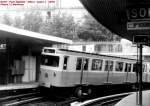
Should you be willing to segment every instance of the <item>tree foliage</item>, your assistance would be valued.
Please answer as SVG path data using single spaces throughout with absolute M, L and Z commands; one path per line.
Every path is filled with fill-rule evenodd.
M 62 15 L 57 14 L 57 15 L 46 20 L 43 24 L 40 30 L 40 32 L 45 34 L 52 35 L 65 38 L 72 39 L 73 39 L 75 33 L 75 29 L 76 23 L 74 22 L 74 18 L 71 16 L 66 14 L 62 14 Z
M 23 21 L 20 16 L 16 16 L 14 19 L 13 26 L 18 28 L 22 28 L 23 26 L 22 21 L 23 23 Z
M 19 16 L 19 15 L 14 17 L 13 19 L 8 13 L 5 13 L 3 16 L 2 23 L 8 25 L 14 26 L 15 27 L 24 29 L 36 32 L 39 32 L 39 30 L 43 21 L 43 16 L 42 18 L 41 12 L 35 11 L 31 11 L 33 12 L 25 12 L 23 16 Z
M 33 12 L 25 12 L 24 15 L 20 16 L 16 16 L 16 17 L 12 19 L 9 15 L 10 14 L 4 14 L 3 17 L 3 23 L 5 24 L 14 26 L 20 28 L 36 32 L 38 32 L 49 35 L 54 36 L 70 39 L 75 40 L 82 40 L 80 39 L 87 41 L 111 41 L 120 40 L 120 37 L 117 36 L 104 27 L 94 19 L 91 15 L 87 14 L 80 20 L 84 22 L 76 22 L 74 21 L 74 17 L 67 14 L 57 14 L 52 16 L 51 13 L 52 12 L 47 12 L 47 16 L 43 16 L 41 12 L 35 11 L 31 11 Z M 46 18 L 45 20 L 43 19 Z
M 9 14 L 5 13 L 3 16 L 2 23 L 8 25 L 12 25 L 13 23 L 11 16 Z
M 85 15 L 84 16 L 84 21 L 80 26 L 78 29 L 78 37 L 82 39 L 95 41 L 110 41 L 119 40 L 119 37 L 114 34 L 111 32 L 106 28 L 96 21 L 91 15 L 87 14 Z
M 41 26 L 43 19 L 42 21 L 42 16 L 40 12 L 34 11 L 36 12 L 31 11 L 33 12 L 28 12 L 24 14 L 24 20 L 23 18 L 22 22 L 24 29 L 36 32 L 39 32 L 39 30 Z

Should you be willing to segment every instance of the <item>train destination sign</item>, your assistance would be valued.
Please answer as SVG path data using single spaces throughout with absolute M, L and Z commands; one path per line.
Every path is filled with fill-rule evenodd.
M 150 5 L 148 6 L 144 6 L 146 5 L 142 6 L 137 6 L 129 7 L 127 10 L 127 14 L 128 20 L 132 21 L 139 20 L 150 20 Z

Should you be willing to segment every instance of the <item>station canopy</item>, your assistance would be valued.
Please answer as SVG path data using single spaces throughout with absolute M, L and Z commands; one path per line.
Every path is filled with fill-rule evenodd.
M 80 0 L 81 2 L 84 6 L 91 14 L 94 18 L 104 26 L 114 33 L 122 37 L 132 41 L 133 40 L 133 36 L 138 35 L 145 35 L 149 36 L 150 32 L 150 0 Z
M 18 45 L 19 46 L 20 44 L 24 44 L 26 45 L 38 47 L 39 45 L 42 46 L 51 46 L 53 44 L 72 44 L 72 40 L 64 39 L 65 38 L 56 37 L 51 35 L 47 35 L 34 32 L 22 29 L 17 28 L 10 26 L 2 24 L 0 24 L 0 41 L 1 41 L 0 43 L 3 43 L 3 41 L 8 41 L 6 40 L 10 41 L 10 44 L 14 44 L 14 43 Z

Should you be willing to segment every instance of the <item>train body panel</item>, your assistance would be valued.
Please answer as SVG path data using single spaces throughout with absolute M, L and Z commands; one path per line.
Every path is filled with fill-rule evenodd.
M 107 73 L 105 72 L 89 72 L 88 75 L 87 79 L 87 83 L 90 85 L 96 85 L 105 84 L 103 83 L 107 82 Z M 111 78 L 111 75 L 108 77 Z M 108 82 L 110 82 L 109 80 Z
M 62 80 L 64 84 L 64 86 L 68 87 L 72 87 L 76 85 L 79 85 L 80 84 L 81 72 L 63 72 L 62 79 L 64 80 Z M 88 73 L 84 72 L 83 74 L 83 78 L 82 83 L 85 84 L 86 82 L 86 74 Z
M 44 67 L 41 66 L 40 81 L 41 85 L 44 86 L 49 87 L 53 85 L 54 86 L 62 86 L 62 72 L 58 71 L 56 70 L 58 69 L 54 69 L 54 68 L 50 70 L 46 68 L 50 68 L 48 67 L 42 66 Z

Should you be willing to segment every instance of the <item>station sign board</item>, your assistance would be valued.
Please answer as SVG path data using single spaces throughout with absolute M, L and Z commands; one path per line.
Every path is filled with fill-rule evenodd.
M 131 7 L 132 6 L 128 7 L 127 12 L 127 19 L 128 17 L 127 26 L 127 30 L 149 30 L 150 28 L 150 5 L 134 5 Z
M 133 43 L 142 44 L 149 44 L 149 35 L 137 35 L 133 36 Z
M 131 22 L 127 22 L 127 30 L 149 30 L 150 28 L 150 21 L 135 21 Z
M 128 20 L 133 21 L 140 21 L 145 20 L 143 21 L 147 20 L 150 20 L 150 5 L 140 5 L 142 6 L 137 5 L 135 6 L 133 5 L 132 7 L 128 7 L 127 12 L 127 14 Z

